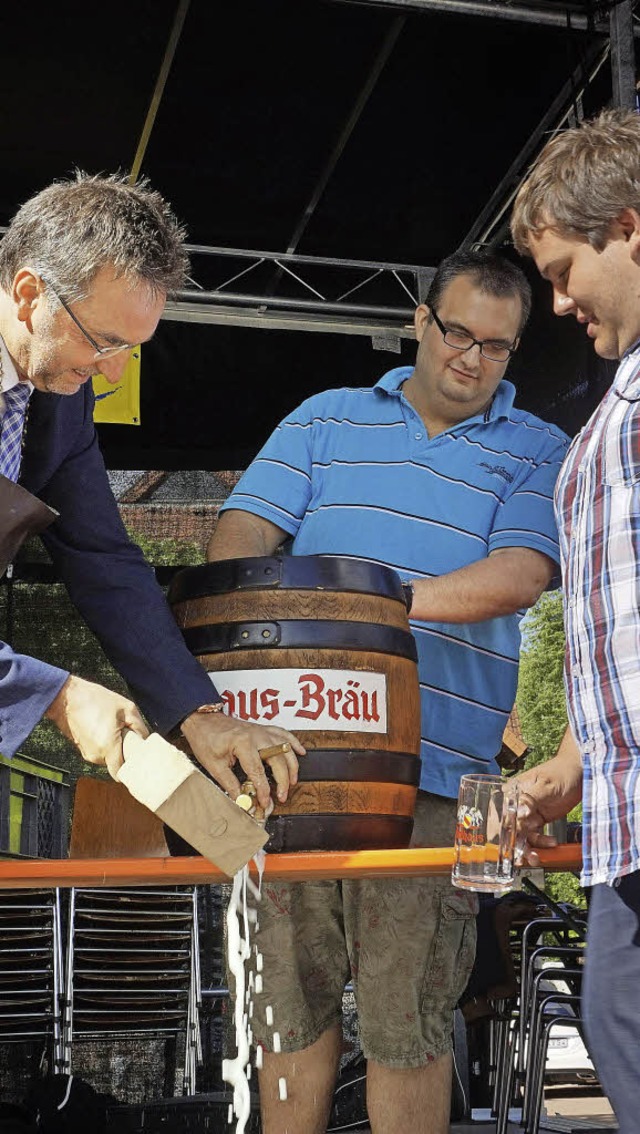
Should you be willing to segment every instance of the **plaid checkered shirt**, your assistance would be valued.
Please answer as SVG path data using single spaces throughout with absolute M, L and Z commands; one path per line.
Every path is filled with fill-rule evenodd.
M 566 684 L 570 723 L 584 762 L 583 821 L 583 884 L 609 883 L 640 868 L 640 343 L 623 357 L 611 388 L 571 446 L 558 478 L 555 497 L 563 571 L 567 641 Z
M 5 406 L 0 411 L 1 416 L 0 425 L 0 473 L 12 481 L 17 481 L 20 471 L 22 438 L 24 426 L 26 410 L 31 391 L 31 385 L 19 382 L 1 395 Z

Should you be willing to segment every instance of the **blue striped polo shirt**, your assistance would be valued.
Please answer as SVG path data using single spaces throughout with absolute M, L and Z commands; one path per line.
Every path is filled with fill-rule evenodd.
M 238 483 L 223 508 L 246 510 L 270 521 L 292 535 L 292 554 L 336 554 L 384 564 L 396 570 L 403 580 L 444 574 L 473 563 L 499 548 L 527 546 L 558 561 L 558 540 L 553 510 L 553 488 L 569 441 L 560 429 L 514 407 L 515 387 L 503 379 L 489 409 L 429 439 L 422 420 L 400 389 L 414 368 L 404 366 L 387 372 L 373 388 L 335 388 L 310 397 L 281 422 Z M 522 613 L 464 625 L 411 621 L 418 649 L 422 718 L 422 788 L 441 796 L 456 797 L 461 774 L 498 771 L 495 760 L 516 694 Z

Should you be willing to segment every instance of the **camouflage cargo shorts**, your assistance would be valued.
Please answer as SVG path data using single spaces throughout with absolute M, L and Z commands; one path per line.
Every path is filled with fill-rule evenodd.
M 283 1053 L 305 1049 L 341 1019 L 344 985 L 352 980 L 357 1006 L 361 1047 L 366 1057 L 391 1067 L 407 1068 L 425 1065 L 451 1050 L 453 1010 L 467 983 L 475 955 L 476 896 L 453 888 L 446 877 L 435 877 L 265 885 L 258 908 L 258 930 L 251 936 L 262 956 L 263 993 L 254 996 L 252 1026 L 255 1039 L 268 1051 L 273 1050 L 273 1032 L 278 1032 Z M 455 801 L 419 792 L 412 846 L 452 846 L 455 823 Z

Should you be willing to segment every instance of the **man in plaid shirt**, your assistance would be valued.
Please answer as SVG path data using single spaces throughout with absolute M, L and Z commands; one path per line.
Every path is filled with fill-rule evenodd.
M 533 258 L 542 276 L 552 284 L 555 314 L 576 316 L 602 358 L 621 360 L 611 388 L 570 447 L 557 482 L 555 500 L 562 558 L 567 642 L 566 685 L 570 725 L 555 758 L 519 778 L 529 797 L 522 820 L 531 847 L 548 844 L 541 828 L 583 799 L 583 884 L 591 888 L 583 1008 L 589 1046 L 623 1134 L 637 1132 L 637 1088 L 640 1045 L 640 117 L 634 111 L 612 110 L 554 137 L 544 148 L 516 197 L 511 225 L 516 250 Z

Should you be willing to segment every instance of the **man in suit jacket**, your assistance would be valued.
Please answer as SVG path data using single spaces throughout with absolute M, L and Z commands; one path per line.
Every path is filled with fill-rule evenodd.
M 165 733 L 179 724 L 197 759 L 233 797 L 241 786 L 231 768 L 237 760 L 256 785 L 259 802 L 266 806 L 270 794 L 259 750 L 281 743 L 287 750 L 270 762 L 282 800 L 296 777 L 297 759 L 304 749 L 293 735 L 280 728 L 248 724 L 220 713 L 217 694 L 204 670 L 188 651 L 149 565 L 125 532 L 108 480 L 93 423 L 92 375 L 99 370 L 113 383 L 119 381 L 132 346 L 152 338 L 169 293 L 182 285 L 188 265 L 183 232 L 164 199 L 144 183 L 132 186 L 118 176 L 94 177 L 78 174 L 75 180 L 51 184 L 21 207 L 0 244 L 0 389 L 7 395 L 22 382 L 33 388 L 24 435 L 21 483 L 60 514 L 43 538 L 74 603 L 100 641 L 108 657 L 127 682 L 152 728 Z M 16 653 L 9 644 L 0 643 L 0 749 L 10 757 L 44 715 L 75 743 L 86 761 L 106 765 L 114 776 L 122 762 L 122 735 L 126 727 L 146 736 L 146 724 L 133 701 L 51 665 Z M 5 413 L 0 422 L 0 462 L 11 431 Z

